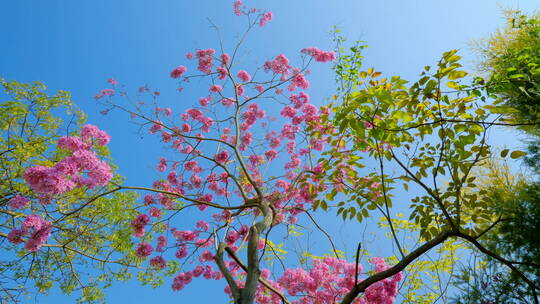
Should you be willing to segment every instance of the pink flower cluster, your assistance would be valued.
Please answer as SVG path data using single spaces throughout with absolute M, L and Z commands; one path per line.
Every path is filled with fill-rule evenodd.
M 234 14 L 237 16 L 241 16 L 243 13 L 241 9 L 243 4 L 241 0 L 235 0 L 233 3 Z
M 172 70 L 170 74 L 171 78 L 176 79 L 181 77 L 187 70 L 188 69 L 184 66 L 181 65 L 176 68 Z
M 294 69 L 293 70 L 293 76 L 289 85 L 288 88 L 289 91 L 293 91 L 297 88 L 307 89 L 309 87 L 309 83 L 305 77 L 306 76 L 302 73 L 296 68 Z
M 301 53 L 307 54 L 315 59 L 315 61 L 320 62 L 327 62 L 335 60 L 335 53 L 331 51 L 323 51 L 315 47 L 308 47 L 310 48 L 305 48 L 301 50 Z
M 261 17 L 259 22 L 259 26 L 262 27 L 266 25 L 267 23 L 267 22 L 272 20 L 273 16 L 272 12 L 265 12 Z
M 140 214 L 131 222 L 131 226 L 133 227 L 135 236 L 140 237 L 144 236 L 145 232 L 145 226 L 149 223 L 150 219 L 147 214 Z
M 244 82 L 249 82 L 251 80 L 251 76 L 248 72 L 244 70 L 240 70 L 237 74 L 238 78 L 242 80 Z
M 265 62 L 263 67 L 265 71 L 271 71 L 275 74 L 278 74 L 283 76 L 281 77 L 285 77 L 289 75 L 291 67 L 289 64 L 289 61 L 287 57 L 283 54 L 278 54 L 274 60 Z
M 25 244 L 25 248 L 30 252 L 34 252 L 40 249 L 44 243 L 48 240 L 52 230 L 52 226 L 51 222 L 44 220 L 40 215 L 32 214 L 28 215 L 22 223 L 20 229 L 14 229 L 10 231 L 7 237 L 9 242 L 16 244 L 24 242 L 23 237 L 28 237 Z
M 333 257 L 327 257 L 320 260 L 313 260 L 312 267 L 308 270 L 287 268 L 276 282 L 269 278 L 270 271 L 263 269 L 261 275 L 272 287 L 282 293 L 287 292 L 290 297 L 295 297 L 291 304 L 308 304 L 312 303 L 323 304 L 331 304 L 339 302 L 354 286 L 357 272 L 355 263 L 349 263 L 344 260 Z M 393 304 L 398 291 L 397 286 L 403 275 L 399 273 L 391 277 L 378 282 L 367 288 L 364 297 L 359 297 L 354 300 L 353 304 Z M 282 304 L 281 298 L 261 285 L 258 285 L 255 301 L 260 304 Z M 373 258 L 371 262 L 375 264 L 377 273 L 388 268 L 382 258 Z M 228 268 L 235 277 L 238 273 L 238 266 L 233 262 L 228 262 Z M 362 266 L 358 264 L 358 276 L 362 271 Z M 230 295 L 230 289 L 227 285 L 225 292 Z M 237 281 L 239 287 L 243 286 L 243 282 Z M 361 282 L 361 278 L 356 281 Z
M 105 145 L 110 141 L 110 137 L 103 131 L 92 125 L 86 125 L 82 128 L 80 136 L 67 136 L 61 137 L 58 141 L 58 147 L 70 151 L 71 155 L 64 158 L 52 167 L 38 166 L 29 168 L 24 172 L 23 176 L 34 192 L 47 197 L 61 194 L 71 190 L 77 187 L 85 186 L 89 188 L 93 188 L 97 186 L 104 186 L 109 182 L 112 177 L 111 169 L 106 162 L 99 159 L 95 153 L 91 150 L 94 143 L 101 146 Z
M 20 195 L 17 195 L 15 196 L 9 200 L 9 206 L 14 209 L 21 209 L 27 206 L 29 199 Z
M 150 255 L 153 251 L 153 249 L 151 245 L 147 243 L 139 243 L 137 246 L 136 250 L 136 254 L 138 257 L 145 258 Z
M 205 50 L 201 49 L 196 51 L 196 56 L 198 60 L 198 70 L 206 74 L 210 74 L 212 72 L 213 60 L 213 55 L 215 54 L 215 50 L 213 49 L 207 49 Z
M 403 276 L 401 272 L 393 276 L 377 282 L 366 289 L 365 295 L 365 299 L 364 303 L 369 304 L 390 304 L 394 303 L 396 294 L 398 293 L 398 283 L 402 280 Z M 375 271 L 380 272 L 388 269 L 388 267 L 383 259 L 378 257 L 375 257 L 370 260 L 375 266 Z
M 103 146 L 107 145 L 110 141 L 110 137 L 105 131 L 101 130 L 96 126 L 95 125 L 87 124 L 82 127 L 81 132 L 81 137 L 84 143 L 93 143 L 95 140 L 99 146 Z M 67 149 L 70 150 L 72 149 Z

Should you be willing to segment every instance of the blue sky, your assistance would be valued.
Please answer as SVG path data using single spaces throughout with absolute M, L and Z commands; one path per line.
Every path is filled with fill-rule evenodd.
M 112 136 L 111 149 L 114 160 L 130 184 L 146 185 L 156 177 L 154 167 L 163 150 L 154 138 L 139 136 L 136 126 L 130 125 L 125 115 L 101 116 L 93 98 L 95 93 L 106 86 L 106 79 L 113 77 L 133 89 L 145 84 L 162 92 L 161 102 L 177 109 L 182 109 L 197 101 L 199 95 L 196 84 L 184 96 L 174 92 L 175 84 L 168 76 L 169 70 L 185 62 L 184 53 L 200 48 L 218 47 L 217 37 L 207 18 L 218 26 L 223 35 L 226 48 L 230 48 L 245 24 L 245 20 L 232 15 L 232 1 L 127 0 L 62 1 L 58 0 L 40 1 L 20 0 L 3 3 L 0 13 L 0 22 L 2 45 L 0 51 L 0 76 L 24 82 L 39 80 L 44 81 L 51 91 L 62 89 L 70 91 L 77 105 L 88 114 L 90 122 L 108 131 Z M 407 79 L 414 79 L 425 65 L 435 63 L 444 51 L 457 48 L 464 57 L 465 63 L 471 65 L 474 58 L 467 45 L 471 39 L 484 37 L 504 22 L 500 7 L 520 8 L 526 12 L 539 8 L 538 1 L 490 1 L 486 0 L 434 1 L 405 1 L 399 0 L 377 1 L 355 0 L 339 1 L 307 0 L 285 1 L 246 1 L 246 5 L 268 9 L 274 13 L 274 20 L 247 40 L 242 56 L 242 65 L 253 66 L 281 52 L 293 60 L 299 60 L 299 50 L 313 45 L 327 50 L 333 47 L 330 32 L 336 24 L 350 40 L 364 40 L 369 46 L 365 52 L 365 67 L 372 66 L 385 73 L 400 75 Z M 117 285 L 108 290 L 108 303 L 191 302 L 223 302 L 222 289 L 224 282 L 197 281 L 180 293 L 172 293 L 168 284 L 157 290 L 140 287 L 135 283 Z M 316 104 L 323 104 L 335 89 L 333 77 L 328 65 L 314 65 L 310 77 L 311 87 L 309 92 Z M 65 298 L 54 292 L 51 296 L 40 298 L 40 303 L 72 303 L 74 298 Z M 336 231 L 346 229 L 338 225 Z

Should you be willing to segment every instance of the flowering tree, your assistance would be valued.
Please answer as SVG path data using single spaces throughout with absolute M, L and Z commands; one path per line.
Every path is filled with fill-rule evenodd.
M 123 190 L 140 190 L 144 198 L 129 226 L 135 245 L 133 249 L 143 270 L 138 275 L 142 281 L 154 284 L 160 281 L 159 274 L 174 274 L 172 290 L 182 290 L 195 278 L 224 279 L 227 284 L 225 291 L 235 303 L 393 303 L 406 274 L 433 248 L 462 240 L 506 265 L 534 290 L 536 286 L 515 265 L 520 261 L 510 261 L 487 250 L 478 240 L 499 221 L 484 207 L 490 202 L 482 192 L 474 193 L 474 168 L 492 153 L 485 139 L 488 129 L 501 122 L 491 120 L 489 104 L 476 104 L 481 95 L 480 90 L 458 82 L 467 74 L 460 67 L 455 50 L 445 53 L 433 74 L 427 67 L 420 80 L 409 87 L 399 77 L 377 80 L 380 74 L 372 69 L 361 71 L 361 46 L 352 47 L 348 54 L 338 45 L 338 54 L 313 47 L 301 49 L 301 64 L 295 64 L 284 54 L 278 54 L 253 69 L 240 65 L 237 55 L 243 41 L 243 37 L 232 50 L 200 49 L 185 55 L 195 69 L 180 65 L 170 71 L 170 77 L 177 80 L 179 93 L 194 79 L 207 86 L 197 104 L 181 113 L 158 105 L 159 93 L 142 86 L 136 94 L 136 101 L 115 79 L 108 80 L 111 86 L 94 96 L 104 107 L 104 115 L 113 110 L 123 110 L 152 134 L 157 135 L 172 153 L 161 157 L 155 169 L 163 175 L 149 187 L 125 186 L 114 180 L 94 179 L 93 175 L 104 176 L 92 170 L 72 169 L 61 173 L 67 189 L 108 184 L 112 188 L 107 194 Z M 311 258 L 304 268 L 284 266 L 281 271 L 271 271 L 266 257 L 279 260 L 279 246 L 272 241 L 273 234 L 289 232 L 301 220 L 311 221 L 328 237 L 310 213 L 315 210 L 334 211 L 344 218 L 363 220 L 379 210 L 398 250 L 396 257 L 370 259 L 371 271 L 361 260 L 361 247 L 348 259 L 334 247 L 329 256 Z M 335 98 L 343 103 L 316 107 L 308 95 L 308 66 L 333 61 L 340 88 Z M 99 130 L 92 128 L 91 135 L 66 138 L 58 145 L 69 153 L 53 165 L 59 168 L 68 162 L 79 168 L 77 157 L 108 141 Z M 233 3 L 234 14 L 250 21 L 243 36 L 273 20 L 273 13 L 245 7 L 239 0 Z M 394 185 L 401 180 L 407 192 L 411 186 L 410 221 L 398 220 L 391 213 Z M 26 179 L 34 192 L 45 197 L 57 190 L 47 190 L 48 168 L 35 167 L 27 170 Z M 47 223 L 34 217 L 11 231 L 10 235 L 24 237 L 26 228 L 34 232 Z M 403 227 L 413 227 L 415 241 L 408 245 L 400 241 L 398 234 Z M 181 215 L 191 209 L 198 213 L 195 220 Z M 412 295 L 405 295 L 404 301 L 418 303 Z M 440 88 L 445 85 L 455 90 L 446 94 Z M 521 151 L 510 153 L 512 159 L 523 155 Z
M 56 281 L 66 294 L 81 288 L 83 300 L 92 301 L 103 297 L 100 288 L 117 279 L 125 278 L 125 269 L 136 262 L 131 248 L 129 223 L 134 215 L 135 194 L 117 192 L 111 182 L 121 182 L 121 176 L 114 176 L 106 146 L 110 136 L 93 125 L 84 125 L 85 116 L 74 108 L 67 92 L 60 92 L 51 97 L 44 93 L 45 86 L 39 83 L 25 84 L 2 80 L 1 84 L 7 99 L 0 104 L 0 127 L 2 134 L 0 145 L 0 234 L 2 254 L 1 258 L 0 297 L 10 303 L 17 303 L 26 292 L 34 289 L 40 292 L 47 292 Z M 52 113 L 66 113 L 71 122 L 64 124 L 61 119 Z M 28 287 L 33 282 L 36 288 Z M 90 268 L 92 273 L 86 274 Z
M 117 83 L 95 96 L 105 107 L 104 113 L 117 109 L 127 112 L 151 133 L 160 136 L 162 141 L 175 152 L 169 157 L 162 157 L 156 168 L 165 175 L 148 188 L 124 186 L 120 188 L 148 191 L 144 198 L 145 207 L 132 223 L 134 237 L 141 238 L 134 251 L 142 259 L 149 259 L 149 265 L 156 270 L 180 266 L 181 272 L 173 279 L 173 290 L 181 290 L 196 277 L 227 280 L 226 291 L 236 303 L 306 303 L 310 302 L 332 303 L 341 299 L 361 278 L 363 270 L 358 261 L 348 261 L 339 255 L 313 260 L 308 271 L 298 268 L 288 268 L 272 277 L 260 262 L 264 256 L 271 255 L 275 245 L 268 238 L 269 232 L 282 230 L 283 226 L 296 224 L 299 215 L 309 213 L 318 194 L 334 188 L 339 189 L 340 184 L 323 184 L 321 164 L 317 160 L 326 148 L 329 140 L 338 131 L 328 121 L 329 107 L 319 108 L 312 104 L 308 94 L 307 67 L 313 62 L 332 62 L 336 54 L 313 47 L 301 49 L 302 63 L 297 67 L 283 54 L 279 54 L 250 71 L 237 66 L 239 42 L 233 50 L 200 49 L 186 55 L 185 59 L 195 61 L 197 73 L 189 75 L 187 66 L 181 65 L 170 71 L 170 77 L 178 80 L 179 92 L 192 79 L 199 78 L 207 83 L 207 91 L 203 92 L 197 105 L 177 114 L 171 109 L 139 102 L 132 106 L 116 101 L 115 96 L 132 97 Z M 396 273 L 370 287 L 365 297 L 356 299 L 354 303 L 392 303 L 402 274 Z M 245 7 L 239 0 L 234 5 L 234 13 L 250 20 L 245 36 L 255 28 L 264 26 L 273 18 L 272 13 Z M 200 220 L 179 225 L 173 220 L 177 213 L 190 208 L 199 209 Z M 144 87 L 139 89 L 135 100 L 157 99 L 159 94 Z M 374 271 L 380 272 L 389 268 L 382 258 L 373 258 Z M 163 232 L 154 242 L 145 231 Z M 248 259 L 243 261 L 238 255 L 244 250 Z M 284 118 L 276 121 L 272 115 L 279 115 Z

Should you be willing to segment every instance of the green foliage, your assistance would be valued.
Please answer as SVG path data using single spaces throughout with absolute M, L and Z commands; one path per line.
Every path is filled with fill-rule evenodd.
M 336 185 L 323 199 L 316 201 L 315 206 L 326 210 L 331 208 L 327 202 L 345 196 L 333 209 L 344 219 L 356 218 L 361 221 L 377 212 L 382 213 L 391 238 L 398 247 L 401 257 L 396 257 L 396 263 L 414 248 L 447 232 L 463 238 L 480 239 L 479 246 L 486 246 L 503 257 L 531 263 L 539 258 L 531 248 L 539 248 L 530 231 L 538 231 L 534 212 L 529 208 L 539 208 L 535 203 L 527 207 L 523 203 L 533 201 L 529 192 L 522 192 L 518 188 L 497 186 L 502 191 L 496 191 L 485 183 L 487 173 L 481 168 L 490 168 L 497 157 L 486 137 L 493 125 L 509 122 L 515 123 L 537 121 L 538 89 L 538 22 L 524 18 L 516 39 L 509 41 L 503 55 L 494 55 L 488 66 L 496 68 L 487 82 L 481 78 L 471 79 L 463 68 L 456 50 L 445 52 L 436 66 L 426 66 L 416 81 L 411 83 L 398 76 L 385 77 L 372 68 L 362 70 L 360 48 L 341 49 L 335 68 L 338 75 L 338 94 L 334 100 L 342 100 L 340 104 L 329 106 L 335 115 L 321 115 L 323 121 L 332 122 L 338 131 L 330 143 L 334 148 L 320 159 L 328 184 Z M 408 287 L 404 297 L 408 303 L 432 302 L 444 296 L 440 277 L 433 276 L 433 271 L 450 277 L 457 260 L 455 254 L 459 248 L 474 248 L 449 238 L 437 250 L 446 250 L 442 260 L 430 261 L 418 256 L 406 270 L 410 276 L 404 284 Z M 390 211 L 398 196 L 401 207 L 409 210 L 406 226 L 413 244 L 402 241 L 404 223 L 393 218 Z M 538 149 L 529 149 L 530 153 L 505 149 L 499 156 L 512 161 L 523 157 L 530 162 L 538 156 Z M 518 284 L 526 290 L 527 285 L 510 272 L 504 275 L 513 278 L 512 286 Z M 418 292 L 434 282 L 431 293 Z M 509 172 L 499 171 L 497 177 L 511 178 Z M 351 77 L 342 77 L 342 73 L 350 73 Z M 517 65 L 516 71 L 508 68 Z M 528 193 L 529 200 L 522 196 Z M 501 114 L 507 120 L 500 120 Z M 499 261 L 492 262 L 500 266 Z
M 540 118 L 540 55 L 540 15 L 528 16 L 518 11 L 507 11 L 507 27 L 493 35 L 479 48 L 483 58 L 482 68 L 488 77 L 486 84 L 490 92 L 500 99 L 501 104 L 499 106 L 509 118 L 517 122 L 538 122 Z M 531 131 L 531 127 L 524 127 L 524 129 Z
M 481 173 L 482 177 L 478 183 L 480 188 L 490 197 L 493 203 L 489 206 L 489 210 L 498 217 L 498 222 L 487 232 L 481 238 L 482 243 L 491 251 L 510 260 L 518 262 L 519 269 L 529 278 L 539 284 L 540 280 L 540 238 L 537 232 L 540 227 L 540 184 L 526 179 L 523 175 L 513 175 L 508 165 L 494 162 L 490 162 Z M 521 279 L 507 269 L 501 267 L 496 261 L 485 256 L 472 265 L 462 268 L 456 284 L 463 292 L 454 298 L 454 303 L 476 303 L 484 301 L 491 301 L 495 303 L 529 303 L 533 301 L 529 286 L 523 283 Z
M 467 73 L 462 70 L 456 50 L 444 53 L 436 68 L 425 67 L 418 81 L 409 86 L 401 77 L 380 78 L 381 73 L 371 70 L 358 72 L 359 77 L 342 89 L 343 104 L 332 109 L 336 112 L 334 122 L 341 132 L 331 144 L 336 148 L 329 153 L 323 168 L 330 172 L 329 180 L 334 183 L 343 178 L 341 169 L 346 170 L 345 179 L 351 183 L 351 187 L 343 190 L 355 204 L 338 203 L 338 213 L 345 218 L 356 217 L 360 220 L 370 215 L 371 211 L 387 206 L 392 207 L 392 191 L 397 183 L 402 183 L 405 190 L 415 186 L 424 188 L 426 194 L 412 198 L 410 219 L 421 227 L 420 233 L 423 238 L 428 239 L 449 227 L 449 218 L 457 225 L 461 222 L 474 224 L 470 226 L 463 225 L 463 230 L 469 233 L 477 232 L 475 224 L 491 220 L 492 216 L 485 208 L 487 203 L 482 196 L 470 190 L 475 188 L 474 179 L 470 172 L 472 168 L 491 155 L 490 147 L 483 138 L 491 125 L 483 123 L 489 116 L 489 106 L 479 91 L 461 83 Z M 392 176 L 381 172 L 380 168 L 365 170 L 366 157 L 373 157 L 382 169 L 385 162 L 399 166 L 403 175 Z M 451 94 L 443 94 L 443 86 L 451 81 L 461 91 Z M 343 147 L 366 153 L 342 153 Z M 370 187 L 374 182 L 383 185 L 379 192 Z M 325 199 L 330 200 L 335 197 L 336 191 L 329 193 Z M 511 158 L 521 156 L 521 152 L 513 151 Z M 468 214 L 463 214 L 462 209 L 471 210 Z M 318 205 L 324 209 L 324 202 L 320 201 Z M 344 161 L 347 166 L 340 166 Z M 361 179 L 361 172 L 366 172 Z
M 430 304 L 445 296 L 444 291 L 451 281 L 454 267 L 461 257 L 458 251 L 466 247 L 455 240 L 451 240 L 446 242 L 439 247 L 428 257 L 414 260 L 406 269 L 405 274 L 405 279 L 400 288 L 400 294 L 403 296 L 402 303 L 418 304 Z M 396 214 L 392 221 L 396 233 L 408 240 L 415 240 L 420 229 L 419 225 L 403 218 L 403 214 Z M 384 217 L 380 219 L 379 227 L 389 229 L 388 220 Z M 395 264 L 400 261 L 398 256 L 389 257 L 391 264 Z M 404 247 L 404 251 L 408 253 L 415 248 Z M 426 242 L 423 238 L 419 242 Z M 386 237 L 392 237 L 389 233 Z M 411 242 L 415 245 L 416 242 Z
M 52 96 L 48 96 L 42 83 L 26 84 L 0 79 L 4 92 L 3 100 L 0 104 L 0 129 L 2 133 L 0 140 L 0 235 L 2 250 L 0 269 L 2 277 L 0 298 L 12 303 L 22 301 L 21 297 L 35 292 L 46 293 L 53 287 L 59 287 L 66 295 L 76 291 L 81 292 L 80 302 L 101 302 L 103 298 L 102 288 L 107 287 L 113 280 L 128 279 L 128 270 L 137 263 L 132 248 L 130 223 L 135 214 L 134 210 L 136 194 L 127 192 L 114 192 L 115 185 L 92 190 L 79 188 L 54 199 L 49 205 L 41 205 L 22 178 L 22 174 L 27 168 L 38 165 L 51 165 L 67 152 L 55 149 L 58 136 L 76 134 L 86 117 L 74 108 L 67 92 L 61 91 Z M 11 229 L 18 227 L 20 220 L 29 213 L 46 214 L 46 220 L 53 222 L 54 230 L 46 245 L 37 252 L 29 254 L 22 246 L 11 244 L 4 239 Z M 8 208 L 9 199 L 18 194 L 31 198 L 33 202 L 25 214 Z M 110 162 L 108 148 L 98 150 L 99 156 Z M 117 184 L 121 183 L 123 178 L 117 174 L 112 181 Z M 65 123 L 60 117 L 67 118 Z
M 523 130 L 532 136 L 527 153 L 520 151 L 514 151 L 509 154 L 508 149 L 503 150 L 500 156 L 515 159 L 525 156 L 525 161 L 537 175 L 540 171 L 539 145 L 540 98 L 540 15 L 528 16 L 518 11 L 507 11 L 507 27 L 493 35 L 480 46 L 480 51 L 483 56 L 482 69 L 487 75 L 486 87 L 488 92 L 497 98 L 496 105 L 492 110 L 505 116 L 509 122 L 516 124 Z M 540 284 L 540 239 L 538 233 L 540 226 L 540 183 L 513 176 L 508 168 L 492 163 L 487 173 L 482 187 L 491 200 L 488 210 L 499 217 L 500 222 L 482 237 L 482 242 L 492 251 L 511 260 L 518 262 L 517 266 L 526 276 L 537 284 Z M 533 301 L 530 286 L 526 285 L 515 274 L 504 268 L 500 268 L 497 261 L 484 257 L 480 261 L 462 269 L 457 285 L 463 291 L 454 299 L 454 303 L 529 303 Z

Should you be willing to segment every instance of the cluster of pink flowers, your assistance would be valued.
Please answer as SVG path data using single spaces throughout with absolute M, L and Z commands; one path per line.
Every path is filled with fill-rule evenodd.
M 132 222 L 131 224 L 134 230 L 134 235 L 138 237 L 140 237 L 144 236 L 145 232 L 145 226 L 149 223 L 150 219 L 147 214 L 139 214 Z
M 288 88 L 289 91 L 293 91 L 297 88 L 307 89 L 309 87 L 309 83 L 305 77 L 305 75 L 295 68 L 293 71 L 293 76 L 289 85 Z
M 244 82 L 249 82 L 251 80 L 251 76 L 248 72 L 244 70 L 240 70 L 237 74 L 238 78 L 242 80 Z
M 261 270 L 261 277 L 267 281 L 274 289 L 282 293 L 286 291 L 289 296 L 294 298 L 292 304 L 307 304 L 311 303 L 326 304 L 332 304 L 337 302 L 354 287 L 355 281 L 362 282 L 360 278 L 354 278 L 362 272 L 362 265 L 358 265 L 358 270 L 355 263 L 350 263 L 344 260 L 333 257 L 313 260 L 313 266 L 308 270 L 287 268 L 275 282 L 269 278 L 270 272 L 266 269 Z M 357 304 L 393 304 L 398 291 L 397 285 L 403 277 L 400 273 L 367 287 L 365 296 L 356 298 L 352 303 Z M 280 297 L 263 286 L 259 285 L 256 292 L 256 302 L 260 304 L 279 304 L 283 302 Z M 380 258 L 374 258 L 370 261 L 375 264 L 377 273 L 387 269 L 386 263 Z M 239 269 L 237 264 L 232 262 L 227 264 L 232 274 L 237 275 Z M 227 285 L 225 292 L 230 295 L 230 289 Z M 243 287 L 243 282 L 237 281 L 239 287 Z
M 233 3 L 234 14 L 237 16 L 239 16 L 243 15 L 243 13 L 241 9 L 243 4 L 241 0 L 235 0 Z
M 289 75 L 291 67 L 289 64 L 289 61 L 287 57 L 283 54 L 278 54 L 274 60 L 265 62 L 263 67 L 265 71 L 271 71 L 275 74 L 278 74 L 283 76 L 281 77 L 285 77 Z
M 365 295 L 365 299 L 364 303 L 369 304 L 390 304 L 394 303 L 396 294 L 398 293 L 398 283 L 402 280 L 403 276 L 401 272 L 390 277 L 375 283 L 366 289 Z M 385 270 L 389 268 L 383 259 L 378 257 L 376 257 L 371 259 L 371 261 L 375 266 L 375 271 L 380 272 Z
M 110 137 L 105 131 L 101 130 L 96 126 L 95 125 L 87 124 L 82 127 L 80 135 L 83 142 L 91 144 L 95 141 L 96 141 L 99 146 L 103 146 L 107 145 L 110 141 Z M 67 149 L 70 150 L 72 149 Z
M 213 60 L 213 55 L 215 54 L 215 50 L 213 49 L 207 49 L 205 50 L 201 49 L 196 51 L 196 56 L 198 60 L 198 70 L 206 74 L 210 74 L 212 72 Z
M 29 199 L 25 197 L 20 195 L 17 195 L 15 196 L 9 200 L 9 206 L 14 209 L 21 209 L 27 206 L 29 202 Z
M 137 246 L 136 250 L 136 254 L 138 257 L 145 258 L 150 255 L 153 251 L 153 249 L 151 245 L 147 243 L 139 243 Z
M 81 136 L 64 136 L 58 140 L 58 147 L 70 151 L 71 155 L 64 158 L 52 167 L 40 166 L 28 168 L 23 175 L 25 180 L 30 186 L 35 193 L 49 197 L 67 192 L 77 187 L 84 186 L 91 188 L 98 186 L 104 186 L 109 182 L 112 177 L 111 169 L 105 161 L 99 159 L 95 153 L 91 150 L 94 143 L 98 145 L 103 146 L 109 142 L 110 138 L 105 132 L 92 125 L 85 125 L 81 131 Z
M 98 100 L 104 97 L 105 96 L 113 96 L 115 95 L 115 91 L 112 89 L 104 89 L 102 90 L 93 97 L 97 100 Z
M 262 27 L 266 25 L 268 21 L 271 21 L 273 17 L 273 16 L 272 12 L 265 12 L 261 17 L 259 23 L 260 27 Z
M 167 264 L 166 260 L 161 256 L 156 256 L 150 260 L 150 265 L 156 268 L 157 269 L 162 269 L 166 268 Z
M 10 231 L 7 237 L 10 242 L 16 244 L 25 242 L 25 247 L 29 252 L 34 252 L 40 249 L 42 246 L 48 239 L 52 231 L 52 226 L 51 222 L 44 220 L 40 215 L 32 214 L 28 215 L 22 223 L 20 229 L 14 229 Z M 23 237 L 28 237 L 26 243 L 23 239 Z
M 216 162 L 220 163 L 221 164 L 225 164 L 229 158 L 229 153 L 225 150 L 222 151 L 216 154 L 215 158 Z
M 331 51 L 323 51 L 315 47 L 311 47 L 309 48 L 305 48 L 301 50 L 301 52 L 308 55 L 312 57 L 318 62 L 327 62 L 335 60 L 335 53 Z
M 182 76 L 187 70 L 188 69 L 184 66 L 181 65 L 176 68 L 172 70 L 170 74 L 171 78 L 176 79 L 182 77 Z

